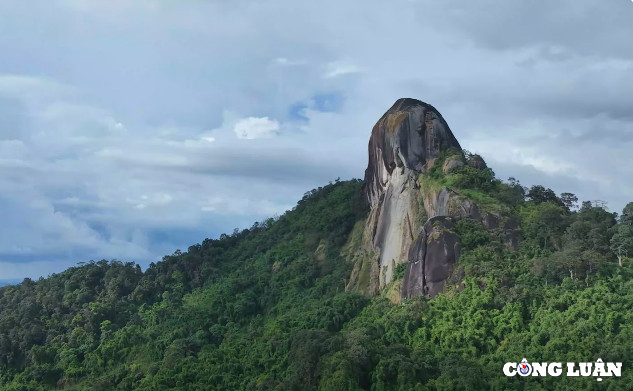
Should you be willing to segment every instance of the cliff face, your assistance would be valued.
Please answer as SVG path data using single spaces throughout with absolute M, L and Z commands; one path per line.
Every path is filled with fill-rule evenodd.
M 355 289 L 371 294 L 376 294 L 391 281 L 396 265 L 409 261 L 408 255 L 413 244 L 419 236 L 428 216 L 433 216 L 437 214 L 433 206 L 425 204 L 421 198 L 417 182 L 417 177 L 429 167 L 444 149 L 452 148 L 457 151 L 461 151 L 459 144 L 439 112 L 432 106 L 414 99 L 400 99 L 383 115 L 373 128 L 369 144 L 369 163 L 365 173 L 365 182 L 364 191 L 370 206 L 370 213 L 366 223 L 364 237 L 366 242 L 363 249 L 364 255 L 352 274 L 348 289 Z
M 442 155 L 442 166 L 435 167 L 434 171 L 440 170 L 445 175 L 467 164 L 475 169 L 486 169 L 485 162 L 479 156 L 477 161 L 467 161 L 460 146 L 443 117 L 434 107 L 418 100 L 406 98 L 398 100 L 379 120 L 373 128 L 369 144 L 369 162 L 365 174 L 364 192 L 371 209 L 363 230 L 361 244 L 352 257 L 354 268 L 346 289 L 373 295 L 380 294 L 392 280 L 397 266 L 404 263 L 408 263 L 402 283 L 401 296 L 405 298 L 420 295 L 432 297 L 441 292 L 459 258 L 460 250 L 459 238 L 452 230 L 456 219 L 467 217 L 480 221 L 486 228 L 506 230 L 506 226 L 499 227 L 500 217 L 482 210 L 469 199 L 451 188 L 420 180 L 438 163 L 438 158 Z M 508 230 L 514 229 L 510 223 Z
M 420 295 L 425 295 L 432 297 L 443 291 L 445 283 L 458 259 L 461 250 L 458 236 L 452 230 L 454 219 L 447 216 L 437 216 L 428 220 L 408 254 L 409 262 L 404 278 L 401 296 L 407 298 Z

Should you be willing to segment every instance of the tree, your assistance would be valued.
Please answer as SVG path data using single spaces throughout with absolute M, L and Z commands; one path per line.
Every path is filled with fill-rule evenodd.
M 607 211 L 600 207 L 582 208 L 574 217 L 574 220 L 567 229 L 563 237 L 563 250 L 559 255 L 559 259 L 564 261 L 570 271 L 570 277 L 574 274 L 573 270 L 581 271 L 583 267 L 587 278 L 602 264 L 613 260 L 610 251 L 610 244 L 613 228 L 616 225 L 615 214 Z M 569 267 L 572 263 L 576 267 Z
M 623 266 L 624 257 L 628 257 L 630 254 L 633 255 L 633 229 L 631 226 L 624 224 L 619 224 L 616 228 L 615 234 L 613 236 L 611 240 L 611 244 L 610 248 L 617 257 L 619 266 Z
M 499 184 L 495 192 L 498 199 L 508 205 L 512 206 L 516 206 L 524 202 L 526 194 L 527 188 L 523 187 L 517 179 L 510 177 L 507 181 Z
M 568 211 L 570 211 L 576 207 L 578 200 L 577 196 L 571 193 L 565 192 L 561 194 L 559 198 L 560 200 L 564 205 Z
M 522 228 L 526 239 L 535 243 L 540 247 L 544 249 L 559 249 L 559 245 L 560 239 L 565 230 L 566 224 L 566 213 L 563 207 L 547 202 L 527 205 L 521 212 Z
M 611 244 L 610 248 L 617 257 L 619 266 L 623 266 L 623 259 L 633 253 L 633 201 L 625 206 L 619 220 L 619 224 L 615 227 L 615 231 L 610 243 Z
M 633 226 L 633 202 L 630 202 L 624 207 L 621 215 L 619 219 L 619 223 L 630 225 L 628 226 Z
M 546 188 L 540 185 L 533 185 L 527 193 L 527 198 L 531 201 L 537 204 L 544 203 L 550 203 L 561 206 L 565 207 L 565 204 L 557 197 L 555 193 L 552 189 Z
M 495 175 L 491 168 L 479 169 L 469 166 L 464 166 L 455 172 L 455 181 L 454 183 L 457 188 L 468 189 L 477 189 L 485 191 L 488 191 L 492 189 L 494 182 Z

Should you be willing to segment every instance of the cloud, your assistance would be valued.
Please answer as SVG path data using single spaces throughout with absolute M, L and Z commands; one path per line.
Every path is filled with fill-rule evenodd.
M 361 71 L 360 68 L 353 64 L 340 61 L 332 62 L 325 65 L 325 71 L 323 77 L 327 79 L 328 78 L 334 78 L 346 75 L 357 73 Z
M 148 263 L 189 245 L 285 211 L 308 190 L 335 178 L 362 177 L 367 161 L 367 143 L 373 124 L 398 97 L 415 97 L 433 104 L 444 116 L 463 147 L 482 154 L 499 176 L 515 176 L 527 185 L 541 183 L 558 191 L 576 192 L 580 199 L 605 199 L 616 212 L 631 200 L 633 170 L 628 162 L 633 144 L 633 118 L 628 102 L 633 101 L 632 3 L 624 2 L 563 1 L 544 5 L 533 2 L 396 0 L 392 2 L 367 1 L 359 14 L 357 4 L 330 0 L 318 2 L 267 1 L 195 2 L 34 0 L 32 3 L 0 2 L 0 53 L 0 209 L 4 215 L 0 231 L 0 278 L 37 277 L 89 259 L 114 258 Z
M 630 22 L 632 5 L 630 1 L 612 2 L 608 4 L 598 3 L 588 0 L 563 0 L 552 6 L 533 1 L 526 1 L 519 4 L 512 4 L 491 0 L 474 3 L 465 3 L 454 0 L 450 0 L 443 6 L 451 11 L 447 23 L 431 20 L 434 25 L 443 29 L 457 29 L 468 34 L 468 38 L 476 43 L 493 49 L 511 51 L 521 48 L 545 45 L 566 48 L 578 54 L 599 57 L 631 57 L 631 51 L 626 49 L 627 43 L 625 37 L 633 35 L 633 27 Z M 603 22 L 598 24 L 592 23 L 598 20 Z M 609 28 L 603 28 L 604 24 L 609 24 Z
M 289 66 L 287 67 L 294 66 L 299 66 L 304 65 L 307 63 L 305 61 L 299 60 L 290 60 L 286 58 L 282 57 L 280 57 L 275 59 L 276 63 L 282 66 Z
M 267 117 L 258 118 L 254 117 L 250 117 L 238 121 L 234 126 L 233 130 L 237 137 L 243 139 L 254 139 L 271 137 L 277 134 L 280 128 L 279 124 L 276 120 L 271 120 Z

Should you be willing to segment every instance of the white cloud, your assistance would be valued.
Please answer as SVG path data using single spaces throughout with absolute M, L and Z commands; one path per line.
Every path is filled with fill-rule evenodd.
M 237 137 L 243 139 L 254 139 L 271 137 L 277 134 L 280 128 L 279 122 L 271 120 L 267 117 L 258 118 L 256 117 L 249 117 L 240 120 L 235 124 L 233 130 Z
M 327 79 L 328 78 L 334 78 L 342 76 L 361 72 L 361 69 L 357 66 L 353 64 L 341 61 L 336 61 L 338 62 L 333 62 L 326 64 L 324 73 L 323 77 Z
M 156 193 L 149 196 L 144 194 L 137 198 L 136 199 L 128 198 L 126 200 L 129 204 L 133 204 L 137 209 L 141 210 L 152 206 L 157 207 L 161 207 L 165 206 L 169 204 L 173 201 L 173 197 L 169 194 L 165 193 Z
M 305 65 L 307 61 L 301 60 L 290 60 L 286 58 L 282 57 L 280 57 L 275 59 L 275 61 L 278 65 L 290 67 L 293 66 L 298 66 Z

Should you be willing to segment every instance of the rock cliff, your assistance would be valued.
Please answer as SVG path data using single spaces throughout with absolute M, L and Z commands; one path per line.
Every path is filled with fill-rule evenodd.
M 421 199 L 417 181 L 418 175 L 426 170 L 438 157 L 442 150 L 451 148 L 458 152 L 462 149 L 443 117 L 433 106 L 414 99 L 400 99 L 383 115 L 373 128 L 369 143 L 369 162 L 365 174 L 364 192 L 370 205 L 370 213 L 365 226 L 365 238 L 364 255 L 353 272 L 348 288 L 360 290 L 370 294 L 376 294 L 390 282 L 396 265 L 409 261 L 408 256 L 410 248 L 418 237 L 427 218 L 439 214 Z
M 369 143 L 369 162 L 365 172 L 364 193 L 370 206 L 370 211 L 362 232 L 359 246 L 350 258 L 355 263 L 347 288 L 372 295 L 380 294 L 392 281 L 398 265 L 407 264 L 401 292 L 403 298 L 421 295 L 432 297 L 443 290 L 446 281 L 458 261 L 460 250 L 459 238 L 452 230 L 455 219 L 466 217 L 481 221 L 483 225 L 491 229 L 499 229 L 500 217 L 481 209 L 472 201 L 458 191 L 447 186 L 422 180 L 434 166 L 444 176 L 467 165 L 480 171 L 487 167 L 481 157 L 466 159 L 460 145 L 442 116 L 433 106 L 415 99 L 404 98 L 397 101 L 378 121 L 372 131 Z M 506 241 L 515 243 L 514 236 Z

